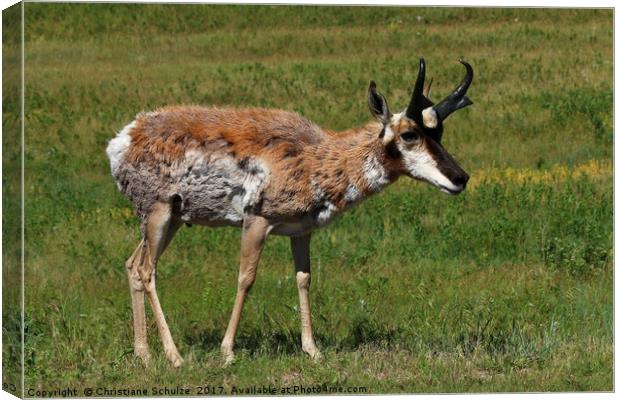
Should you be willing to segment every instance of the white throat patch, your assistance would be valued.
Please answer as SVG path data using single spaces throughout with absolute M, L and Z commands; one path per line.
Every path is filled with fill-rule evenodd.
M 377 159 L 375 155 L 371 155 L 364 163 L 363 168 L 364 176 L 366 179 L 369 189 L 374 192 L 378 191 L 384 187 L 390 182 L 388 177 L 388 173 L 383 166 Z

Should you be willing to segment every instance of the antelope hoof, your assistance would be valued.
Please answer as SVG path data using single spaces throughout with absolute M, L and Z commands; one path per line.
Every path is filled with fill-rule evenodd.
M 173 367 L 178 368 L 182 365 L 184 361 L 183 359 L 178 352 L 179 351 L 175 351 L 166 354 L 167 359 L 172 363 Z
M 151 362 L 151 355 L 148 349 L 135 349 L 134 352 L 135 356 L 141 359 L 145 367 L 146 367 L 150 366 Z
M 223 348 L 222 347 L 221 352 L 224 362 L 224 367 L 228 367 L 229 366 L 235 361 L 235 357 L 234 353 L 231 349 L 227 348 Z
M 224 357 L 224 367 L 228 367 L 234 363 L 235 359 L 235 358 L 234 354 L 231 354 Z
M 323 358 L 322 354 L 315 345 L 314 347 L 304 348 L 303 349 L 304 352 L 308 354 L 313 361 L 317 361 L 322 359 Z

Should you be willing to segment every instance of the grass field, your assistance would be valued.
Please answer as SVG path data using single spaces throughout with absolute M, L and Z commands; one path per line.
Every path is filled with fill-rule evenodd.
M 223 387 L 321 385 L 367 388 L 367 393 L 613 390 L 613 192 L 612 188 L 613 10 L 414 8 L 62 4 L 26 3 L 25 203 L 26 207 L 25 390 L 73 387 L 149 388 L 170 385 Z M 394 109 L 406 106 L 420 56 L 425 56 L 435 98 L 444 96 L 462 77 L 461 55 L 473 65 L 477 74 L 468 95 L 476 103 L 448 119 L 443 143 L 472 176 L 467 192 L 451 198 L 424 184 L 403 179 L 315 234 L 312 246 L 313 278 L 311 296 L 317 341 L 326 358 L 314 364 L 301 352 L 296 288 L 287 238 L 269 238 L 254 286 L 245 307 L 236 346 L 237 363 L 223 369 L 218 350 L 234 300 L 240 232 L 234 229 L 184 228 L 159 263 L 158 293 L 185 365 L 176 371 L 164 359 L 153 319 L 148 320 L 155 364 L 146 370 L 133 356 L 130 298 L 123 264 L 139 240 L 139 225 L 128 201 L 116 190 L 104 151 L 108 140 L 138 112 L 173 103 L 189 103 L 270 107 L 295 110 L 324 127 L 343 129 L 370 121 L 366 100 L 367 83 L 373 78 Z M 19 310 L 4 307 L 4 379 L 19 382 L 11 368 L 19 361 L 19 330 Z M 17 171 L 16 136 L 4 135 L 5 221 L 13 221 L 20 204 L 6 194 L 19 189 L 9 178 Z M 6 96 L 17 91 L 17 81 L 6 80 L 3 119 L 5 130 L 19 120 L 19 105 Z M 4 41 L 6 64 L 16 59 L 14 38 Z M 14 248 L 5 244 L 5 265 L 16 265 Z M 17 226 L 4 223 L 4 236 L 18 234 Z M 5 269 L 5 284 L 17 284 Z

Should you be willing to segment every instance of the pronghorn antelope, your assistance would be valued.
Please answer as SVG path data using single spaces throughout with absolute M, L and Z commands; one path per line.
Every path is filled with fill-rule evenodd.
M 220 349 L 227 364 L 234 359 L 233 344 L 247 292 L 254 282 L 258 263 L 266 237 L 271 233 L 290 237 L 300 304 L 302 349 L 313 358 L 321 357 L 312 335 L 309 299 L 310 271 L 309 245 L 312 231 L 327 224 L 339 214 L 390 184 L 403 175 L 429 183 L 450 194 L 457 194 L 464 190 L 469 177 L 441 145 L 443 122 L 451 113 L 472 103 L 465 94 L 473 79 L 473 68 L 461 59 L 467 74 L 452 93 L 436 105 L 429 99 L 430 84 L 425 87 L 425 62 L 420 58 L 418 75 L 410 103 L 403 112 L 392 114 L 384 97 L 377 92 L 375 83 L 371 81 L 368 93 L 369 109 L 377 120 L 359 128 L 338 132 L 323 129 L 295 113 L 268 109 L 241 109 L 188 106 L 167 107 L 148 113 L 141 113 L 110 142 L 107 148 L 112 173 L 121 192 L 131 200 L 141 221 L 142 240 L 126 263 L 132 301 L 135 354 L 148 364 L 150 357 L 147 341 L 144 292 L 149 300 L 166 356 L 174 366 L 180 366 L 183 361 L 174 343 L 156 293 L 156 266 L 159 258 L 182 224 L 243 227 L 237 292 L 230 320 Z

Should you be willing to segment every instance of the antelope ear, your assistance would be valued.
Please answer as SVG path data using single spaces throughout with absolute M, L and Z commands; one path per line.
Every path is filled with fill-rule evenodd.
M 368 91 L 368 102 L 369 108 L 372 114 L 380 121 L 385 125 L 389 122 L 392 116 L 387 103 L 386 98 L 376 91 L 376 83 L 373 81 L 371 81 Z

